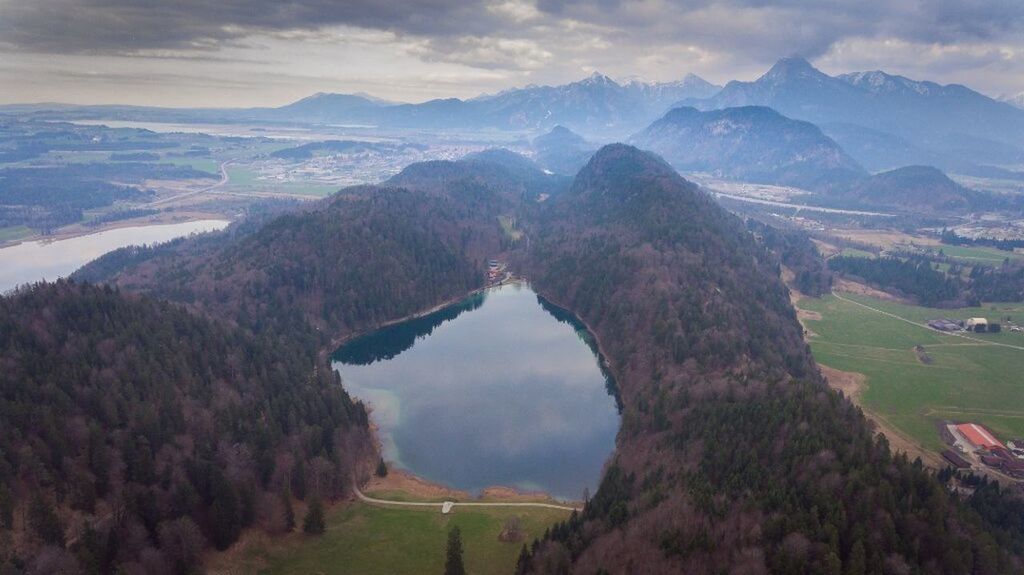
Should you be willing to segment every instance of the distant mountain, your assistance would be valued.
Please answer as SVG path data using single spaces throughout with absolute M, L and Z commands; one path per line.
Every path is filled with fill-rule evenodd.
M 680 103 L 706 110 L 749 105 L 768 106 L 788 116 L 821 125 L 839 123 L 859 126 L 899 136 L 920 149 L 938 151 L 951 161 L 957 157 L 952 150 L 967 136 L 973 138 L 969 151 L 978 151 L 971 161 L 985 162 L 985 150 L 994 141 L 1018 149 L 1024 138 L 1024 111 L 959 85 L 941 85 L 931 82 L 922 82 L 877 71 L 852 73 L 834 77 L 823 73 L 800 57 L 781 59 L 765 74 L 753 82 L 730 81 L 718 94 L 703 100 L 686 100 Z M 893 159 L 898 164 L 906 164 L 912 157 Z
M 597 149 L 596 144 L 592 144 L 576 133 L 563 126 L 557 125 L 548 132 L 534 139 L 532 145 L 535 152 L 538 164 L 544 168 L 555 173 L 567 175 L 574 175 L 582 168 Z
M 893 208 L 920 213 L 925 212 L 947 212 L 964 213 L 978 206 L 980 194 L 956 183 L 940 170 L 933 166 L 908 166 L 877 174 L 859 181 L 840 194 L 846 201 L 853 201 L 859 206 L 873 206 Z
M 312 123 L 332 123 L 343 122 L 351 118 L 372 115 L 373 110 L 383 105 L 382 101 L 359 95 L 328 93 L 318 93 L 287 105 L 269 110 L 271 116 L 277 116 L 294 121 L 300 121 Z
M 935 165 L 944 163 L 948 158 L 939 152 L 924 149 L 899 136 L 886 132 L 853 124 L 831 123 L 820 125 L 822 132 L 832 139 L 867 169 L 871 171 L 883 171 L 906 165 L 922 164 Z
M 670 164 L 682 171 L 707 171 L 717 176 L 755 182 L 795 186 L 810 189 L 821 189 L 866 176 L 865 170 L 813 124 L 788 118 L 769 108 L 754 106 L 748 106 L 703 112 L 689 107 L 676 108 L 631 138 L 631 143 L 662 155 Z
M 720 88 L 692 74 L 677 82 L 655 83 L 632 82 L 621 85 L 605 75 L 596 72 L 583 80 L 556 86 L 529 86 L 464 100 L 454 98 L 438 99 L 416 104 L 387 105 L 359 96 L 334 94 L 318 94 L 272 111 L 269 115 L 282 119 L 305 122 L 370 124 L 390 127 L 438 129 L 490 128 L 520 130 L 546 129 L 561 124 L 589 133 L 610 134 L 624 134 L 639 128 L 665 112 L 673 102 L 686 98 L 707 98 Z

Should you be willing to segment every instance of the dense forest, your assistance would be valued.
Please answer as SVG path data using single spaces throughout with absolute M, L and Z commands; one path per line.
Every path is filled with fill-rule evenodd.
M 236 540 L 243 528 L 256 525 L 272 533 L 289 529 L 291 500 L 310 496 L 333 498 L 347 493 L 356 467 L 371 454 L 365 409 L 350 398 L 326 363 L 317 363 L 316 351 L 288 339 L 255 337 L 146 297 L 124 295 L 111 288 L 63 282 L 30 286 L 0 301 L 0 474 L 0 564 L 34 573 L 192 572 L 207 545 L 223 550 Z
M 109 262 L 111 270 L 130 264 L 111 281 L 122 288 L 180 302 L 208 315 L 228 320 L 254 332 L 305 340 L 309 346 L 323 347 L 331 341 L 422 310 L 461 295 L 481 285 L 486 258 L 500 249 L 501 231 L 494 218 L 476 217 L 481 205 L 387 188 L 359 188 L 347 190 L 323 204 L 276 216 L 249 233 L 237 232 L 225 239 L 188 240 L 170 248 L 157 248 L 157 254 L 128 250 L 120 253 L 118 262 Z M 83 269 L 84 278 L 93 274 Z
M 801 294 L 818 297 L 831 291 L 832 277 L 819 251 L 806 233 L 800 231 L 777 228 L 754 219 L 747 219 L 747 229 L 752 232 L 762 245 L 779 259 L 780 263 L 793 273 L 792 283 Z
M 956 281 L 948 277 L 945 273 L 935 270 L 929 261 L 922 259 L 904 259 L 893 257 L 869 258 L 850 256 L 836 256 L 828 260 L 828 267 L 832 270 L 845 274 L 855 276 L 869 283 L 896 290 L 903 295 L 912 296 L 925 306 L 933 307 L 944 302 L 955 302 L 961 295 L 961 291 Z
M 741 572 L 746 573 L 1019 573 L 1020 560 L 999 543 L 1019 536 L 978 515 L 948 492 L 922 464 L 891 453 L 883 437 L 874 434 L 859 410 L 839 394 L 829 390 L 817 373 L 771 256 L 761 249 L 739 220 L 727 214 L 658 159 L 633 148 L 617 145 L 603 148 L 577 177 L 571 191 L 533 229 L 532 249 L 522 260 L 540 293 L 573 309 L 596 331 L 622 393 L 624 413 L 617 452 L 585 511 L 552 529 L 520 562 L 520 572 L 569 573 Z
M 940 236 L 941 243 L 951 245 L 982 246 L 992 247 L 1010 252 L 1016 249 L 1024 248 L 1024 240 L 1016 239 L 973 238 L 964 237 L 959 235 L 953 230 L 944 229 Z
M 1009 261 L 997 266 L 975 265 L 965 275 L 962 263 L 944 257 L 930 258 L 918 256 L 870 258 L 847 256 L 836 256 L 828 260 L 829 269 L 856 278 L 906 297 L 912 297 L 922 305 L 933 307 L 951 307 L 978 306 L 985 302 L 1024 302 L 1024 263 L 1017 261 Z M 940 260 L 945 259 L 950 266 L 946 273 L 932 267 L 935 259 Z

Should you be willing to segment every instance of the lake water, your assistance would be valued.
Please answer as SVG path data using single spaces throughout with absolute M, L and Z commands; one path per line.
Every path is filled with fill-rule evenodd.
M 434 314 L 379 330 L 340 347 L 332 357 L 348 391 L 372 406 L 372 420 L 378 425 L 386 459 L 428 480 L 473 492 L 489 486 L 502 485 L 527 490 L 542 490 L 562 499 L 580 499 L 585 488 L 595 492 L 603 464 L 612 452 L 619 423 L 613 384 L 604 374 L 592 345 L 592 337 L 571 315 L 544 302 L 525 285 L 513 284 L 487 290 Z
M 83 265 L 111 251 L 125 246 L 158 243 L 195 233 L 217 230 L 226 227 L 230 222 L 226 220 L 199 220 L 189 222 L 144 226 L 118 228 L 57 241 L 28 241 L 12 246 L 0 249 L 0 294 L 20 285 L 45 279 L 52 280 L 67 276 Z

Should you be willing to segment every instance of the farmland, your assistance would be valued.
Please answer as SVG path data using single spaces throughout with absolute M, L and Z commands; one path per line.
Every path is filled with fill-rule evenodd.
M 919 323 L 938 317 L 960 318 L 981 317 L 1005 322 L 1007 316 L 1019 321 L 1024 320 L 1024 304 L 1000 304 L 956 310 L 938 310 L 852 295 L 831 295 L 818 299 L 803 298 L 798 305 L 809 313 L 803 321 L 810 332 L 810 345 L 818 363 L 837 369 L 862 374 L 867 378 L 858 398 L 865 410 L 928 449 L 940 449 L 942 445 L 935 422 L 948 419 L 982 422 L 1003 438 L 1024 436 L 1024 388 L 1020 371 L 1024 361 L 1024 350 L 998 344 L 1024 347 L 1024 337 L 1019 333 L 971 334 L 977 341 L 944 334 L 880 313 L 884 312 Z M 930 362 L 924 362 L 914 347 L 921 345 Z

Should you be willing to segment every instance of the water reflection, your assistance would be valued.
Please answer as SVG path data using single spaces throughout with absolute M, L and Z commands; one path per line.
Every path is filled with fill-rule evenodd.
M 78 237 L 54 241 L 29 241 L 0 249 L 0 294 L 19 285 L 44 280 L 53 280 L 69 275 L 83 265 L 109 252 L 122 247 L 162 242 L 194 233 L 221 229 L 229 224 L 227 220 L 200 220 L 171 224 L 118 228 Z
M 567 312 L 547 304 L 526 286 L 512 285 L 496 288 L 430 316 L 392 326 L 342 347 L 333 358 L 348 390 L 372 405 L 385 450 L 385 457 L 430 480 L 473 491 L 492 485 L 510 485 L 525 489 L 542 489 L 563 498 L 579 498 L 585 486 L 594 491 L 604 462 L 612 450 L 619 421 L 615 403 L 606 390 L 606 378 L 595 353 L 587 343 L 588 334 Z

